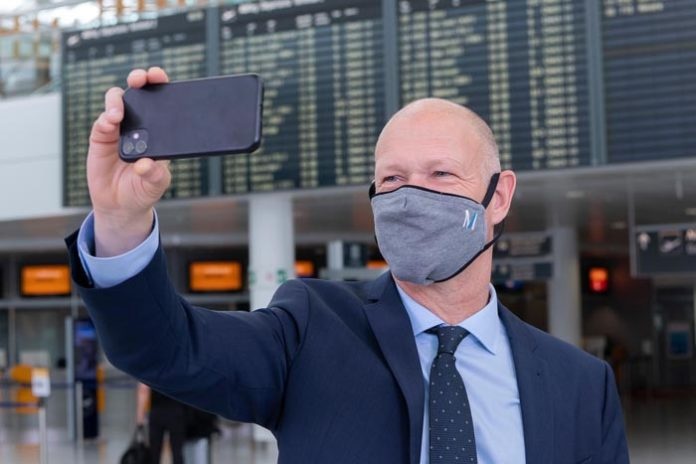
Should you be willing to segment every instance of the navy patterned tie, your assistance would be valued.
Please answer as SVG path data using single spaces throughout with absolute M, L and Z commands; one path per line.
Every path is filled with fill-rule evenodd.
M 438 336 L 438 353 L 433 363 L 430 373 L 429 401 L 430 451 L 430 464 L 477 463 L 476 449 L 473 423 L 467 395 L 464 383 L 455 366 L 455 359 L 454 354 L 459 344 L 469 333 L 466 329 L 456 326 L 438 326 L 430 329 L 426 332 Z

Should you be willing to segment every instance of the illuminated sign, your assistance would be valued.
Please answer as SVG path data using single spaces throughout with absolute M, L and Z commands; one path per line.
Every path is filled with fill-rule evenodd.
M 23 267 L 21 271 L 21 294 L 28 296 L 70 295 L 71 291 L 70 273 L 67 265 L 29 265 Z
M 301 260 L 295 262 L 295 273 L 297 277 L 312 277 L 315 275 L 315 271 L 314 262 L 307 260 Z
M 240 262 L 228 261 L 208 261 L 204 262 L 195 262 L 190 264 L 189 275 L 189 286 L 191 291 L 201 292 L 237 291 L 242 289 L 242 270 Z
M 593 267 L 588 270 L 589 286 L 591 293 L 607 293 L 609 286 L 609 272 L 607 268 L 601 267 Z

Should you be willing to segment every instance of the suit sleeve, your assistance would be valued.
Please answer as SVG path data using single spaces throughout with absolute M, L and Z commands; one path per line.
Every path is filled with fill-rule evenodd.
M 76 233 L 67 239 L 73 276 L 79 292 L 95 325 L 104 351 L 113 365 L 159 391 L 195 406 L 234 420 L 257 423 L 272 430 L 276 427 L 281 409 L 287 374 L 302 343 L 308 319 L 309 307 L 306 287 L 299 281 L 286 282 L 276 293 L 269 307 L 251 312 L 222 313 L 192 306 L 178 295 L 168 277 L 164 253 L 160 246 L 151 261 L 140 273 L 113 287 L 98 289 L 93 287 L 80 261 L 76 243 Z
M 606 363 L 604 363 L 605 375 L 605 387 L 604 404 L 602 414 L 602 444 L 600 460 L 601 464 L 629 464 L 629 454 L 625 434 L 624 423 L 620 401 L 614 376 L 611 367 Z
M 117 256 L 109 257 L 100 257 L 94 256 L 94 216 L 92 211 L 84 221 L 78 232 L 77 241 L 77 247 L 81 263 L 94 286 L 102 288 L 110 287 L 126 280 L 142 271 L 152 259 L 159 246 L 159 227 L 156 211 L 154 214 L 152 231 L 144 241 L 132 250 Z

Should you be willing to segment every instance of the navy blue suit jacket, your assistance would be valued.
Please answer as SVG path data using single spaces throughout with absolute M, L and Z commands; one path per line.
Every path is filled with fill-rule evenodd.
M 94 289 L 80 263 L 74 235 L 68 238 L 74 280 L 97 328 L 105 352 L 112 364 L 155 388 L 185 402 L 234 420 L 257 423 L 271 430 L 278 440 L 280 464 L 418 464 L 420 455 L 424 400 L 424 382 L 410 322 L 392 279 L 388 273 L 369 283 L 345 283 L 317 280 L 293 280 L 281 285 L 269 307 L 252 312 L 222 313 L 194 307 L 178 296 L 167 275 L 164 253 L 160 249 L 144 271 L 114 288 Z M 628 456 L 620 405 L 611 369 L 602 362 L 526 324 L 502 306 L 498 309 L 510 340 L 517 375 L 528 464 L 628 463 Z M 505 446 L 505 436 L 500 436 L 500 446 Z

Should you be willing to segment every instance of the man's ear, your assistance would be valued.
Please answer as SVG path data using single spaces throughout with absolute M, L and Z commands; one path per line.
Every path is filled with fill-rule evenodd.
M 506 218 L 510 208 L 516 187 L 516 176 L 512 170 L 506 170 L 501 172 L 495 192 L 488 208 L 493 224 L 499 224 Z

